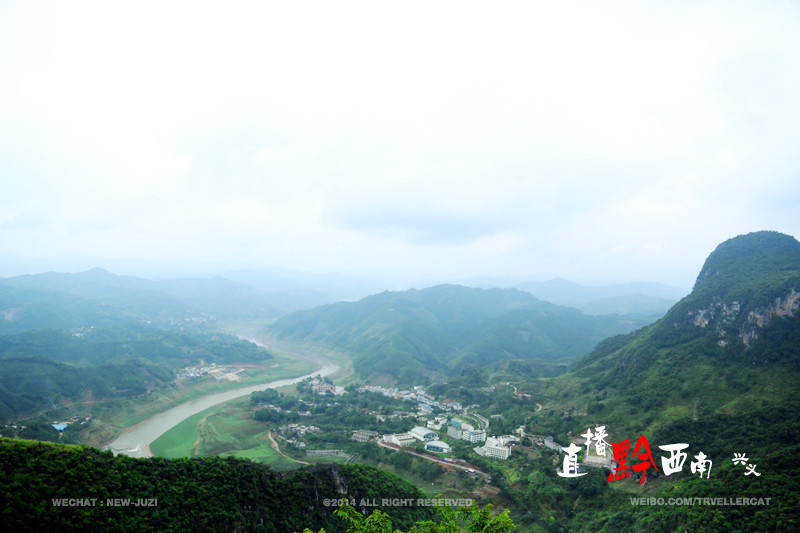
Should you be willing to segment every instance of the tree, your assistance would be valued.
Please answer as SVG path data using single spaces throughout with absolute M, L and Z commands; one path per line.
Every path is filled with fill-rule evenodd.
M 442 519 L 438 522 L 430 521 L 421 522 L 411 528 L 407 533 L 459 533 L 463 531 L 467 533 L 506 533 L 512 531 L 516 526 L 510 518 L 508 509 L 493 517 L 492 512 L 493 505 L 489 504 L 479 509 L 475 504 L 457 509 L 447 506 L 438 508 Z M 333 513 L 346 521 L 349 526 L 347 533 L 404 533 L 399 530 L 393 530 L 391 519 L 387 514 L 379 510 L 375 510 L 370 516 L 366 518 L 350 505 L 345 505 Z M 303 533 L 314 533 L 311 529 L 305 528 Z M 323 528 L 319 533 L 326 533 Z

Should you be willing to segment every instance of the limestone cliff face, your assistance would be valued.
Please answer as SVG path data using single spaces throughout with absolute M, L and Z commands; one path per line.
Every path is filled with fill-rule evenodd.
M 765 327 L 776 317 L 791 317 L 800 316 L 800 293 L 793 288 L 789 292 L 782 296 L 775 298 L 771 304 L 753 309 L 743 313 L 741 302 L 735 300 L 729 303 L 725 303 L 718 299 L 713 299 L 710 305 L 688 311 L 688 318 L 693 326 L 702 328 L 713 327 L 719 334 L 719 346 L 725 346 L 732 342 L 739 341 L 749 347 L 750 342 L 758 337 L 759 330 Z
M 711 329 L 716 333 L 717 343 L 722 347 L 734 344 L 748 346 L 760 335 L 761 331 L 778 317 L 800 317 L 800 242 L 790 236 L 770 231 L 763 231 L 738 236 L 721 243 L 708 257 L 697 279 L 693 292 L 673 308 L 667 315 L 667 322 L 676 331 Z
M 793 317 L 798 316 L 798 308 L 800 308 L 800 293 L 793 289 L 783 297 L 775 299 L 772 305 L 767 307 L 749 312 L 743 325 L 740 329 L 739 336 L 744 344 L 749 345 L 749 341 L 757 338 L 757 330 L 764 327 L 769 324 L 774 317 Z

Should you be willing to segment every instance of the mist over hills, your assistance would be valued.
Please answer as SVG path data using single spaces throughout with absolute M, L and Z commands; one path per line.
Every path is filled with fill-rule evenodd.
M 178 279 L 158 281 L 116 275 L 102 269 L 96 268 L 85 272 L 75 273 L 45 273 L 0 279 L 0 334 L 47 328 L 66 329 L 77 327 L 109 325 L 121 321 L 143 320 L 160 323 L 178 322 L 193 319 L 216 320 L 275 317 L 282 313 L 268 302 L 267 298 L 251 287 L 221 278 Z
M 617 283 L 599 286 L 589 286 L 560 278 L 541 281 L 505 281 L 486 279 L 464 284 L 471 286 L 486 288 L 492 286 L 510 287 L 525 291 L 545 301 L 578 309 L 588 314 L 626 314 L 639 313 L 657 318 L 663 315 L 669 308 L 686 294 L 687 290 L 656 282 L 637 282 Z
M 542 456 L 536 469 L 526 468 L 513 485 L 498 481 L 506 502 L 529 515 L 544 512 L 557 517 L 555 530 L 694 530 L 763 529 L 796 530 L 800 500 L 800 401 L 795 397 L 800 376 L 800 243 L 792 237 L 774 232 L 754 232 L 724 241 L 707 257 L 692 291 L 649 326 L 640 315 L 593 315 L 545 301 L 518 289 L 480 289 L 450 285 L 375 294 L 354 302 L 333 303 L 286 315 L 266 327 L 273 334 L 293 341 L 336 348 L 352 356 L 354 369 L 363 380 L 408 383 L 443 378 L 428 390 L 456 400 L 464 389 L 480 402 L 483 414 L 502 413 L 502 422 L 492 423 L 509 431 L 523 425 L 528 433 L 552 435 L 563 445 L 585 428 L 606 425 L 613 442 L 646 434 L 657 458 L 657 445 L 682 442 L 714 459 L 711 480 L 684 472 L 665 478 L 662 472 L 649 471 L 644 487 L 634 478 L 619 490 L 608 490 L 604 476 L 594 475 L 592 491 L 569 492 L 570 485 L 555 475 L 554 456 Z M 210 349 L 212 341 L 230 342 L 214 334 L 200 340 L 195 332 L 161 330 L 141 320 L 146 316 L 166 317 L 175 310 L 198 312 L 216 297 L 182 300 L 181 291 L 196 291 L 192 281 L 163 288 L 96 270 L 69 279 L 46 274 L 38 285 L 32 278 L 0 280 L 0 290 L 28 304 L 26 324 L 37 324 L 34 309 L 41 309 L 41 323 L 55 323 L 53 316 L 74 306 L 81 320 L 109 320 L 87 337 L 76 337 L 68 332 L 31 330 L 0 336 L 0 363 L 4 371 L 0 385 L 0 417 L 21 408 L 33 409 L 59 394 L 79 396 L 85 382 L 110 397 L 136 393 L 155 381 L 169 381 L 164 364 L 180 358 L 187 348 L 235 358 L 264 355 L 239 351 L 255 348 L 231 342 L 219 350 Z M 770 496 L 774 503 L 765 507 L 707 506 L 644 506 L 631 511 L 628 496 L 662 497 L 734 497 L 757 494 Z M 10 449 L 17 487 L 39 474 L 25 470 L 35 452 L 16 442 Z M 571 371 L 541 380 L 541 363 L 573 353 L 576 361 Z M 730 457 L 745 451 L 761 475 L 757 479 L 745 477 Z M 190 472 L 206 466 L 186 460 L 185 474 L 175 473 L 175 483 L 192 483 Z M 133 295 L 148 304 L 128 309 L 119 303 Z M 126 381 L 113 381 L 108 374 L 122 370 Z M 45 369 L 25 381 L 35 364 Z M 241 286 L 219 283 L 222 293 Z M 486 385 L 496 386 L 496 392 L 476 392 Z M 147 360 L 154 353 L 164 354 L 162 360 Z M 530 398 L 520 398 L 515 389 L 525 390 Z M 146 462 L 155 469 L 163 468 L 157 460 Z M 30 295 L 50 301 L 46 307 Z M 70 454 L 95 454 L 81 449 Z M 78 373 L 92 367 L 94 375 Z
M 284 317 L 271 331 L 296 341 L 318 342 L 355 353 L 359 375 L 391 380 L 426 380 L 470 363 L 485 364 L 513 357 L 555 359 L 574 357 L 586 353 L 607 336 L 636 329 L 660 317 L 672 289 L 652 283 L 589 288 L 562 280 L 528 284 L 548 296 L 559 301 L 582 302 L 589 314 L 546 302 L 517 289 L 471 289 L 445 285 L 428 289 L 407 291 L 406 295 L 384 292 L 351 303 L 334 303 L 337 297 L 353 298 L 374 286 L 364 280 L 333 274 L 313 276 L 279 270 L 227 272 L 235 281 L 221 277 L 154 280 L 116 275 L 99 268 L 77 273 L 42 273 L 0 279 L 0 335 L 43 329 L 70 330 L 87 327 L 110 328 L 144 323 L 159 328 L 205 325 L 213 329 L 218 321 L 260 320 L 268 322 Z M 650 291 L 647 295 L 634 295 L 635 290 Z M 292 310 L 300 314 L 287 316 Z
M 275 322 L 268 330 L 279 337 L 327 345 L 352 355 L 357 373 L 364 379 L 395 380 L 407 385 L 417 381 L 429 381 L 438 373 L 447 373 L 468 363 L 485 364 L 508 358 L 533 358 L 558 359 L 583 355 L 605 337 L 635 329 L 647 323 L 642 317 L 613 315 L 599 316 L 585 315 L 578 310 L 542 301 L 528 293 L 515 289 L 477 289 L 454 285 L 440 285 L 425 289 L 383 293 L 355 302 L 333 304 L 289 315 Z
M 50 272 L 0 278 L 0 334 L 45 328 L 67 329 L 81 326 L 109 324 L 122 319 L 132 320 L 173 321 L 192 317 L 219 320 L 255 319 L 272 320 L 292 312 L 341 301 L 353 301 L 381 291 L 379 283 L 332 273 L 316 275 L 274 269 L 229 271 L 222 277 L 174 278 L 159 280 L 117 275 L 100 267 L 74 273 Z M 661 296 L 680 293 L 677 289 L 655 283 L 621 284 L 602 287 L 586 287 L 563 280 L 523 284 L 540 293 L 537 298 L 580 309 L 589 314 L 640 314 L 639 320 L 654 320 L 664 314 L 671 301 Z
M 699 397 L 699 410 L 716 408 L 728 402 L 742 403 L 742 390 L 755 390 L 768 373 L 754 371 L 772 368 L 780 361 L 792 363 L 793 346 L 800 344 L 794 321 L 798 304 L 800 247 L 794 238 L 774 232 L 757 232 L 725 241 L 707 258 L 693 290 L 651 326 L 635 331 L 655 319 L 645 314 L 592 315 L 545 301 L 518 289 L 479 289 L 450 285 L 375 294 L 358 301 L 333 303 L 286 315 L 264 293 L 248 285 L 221 278 L 154 280 L 115 275 L 101 269 L 73 274 L 49 273 L 0 279 L 0 335 L 30 333 L 23 337 L 3 339 L 3 358 L 35 356 L 68 363 L 75 360 L 63 354 L 79 353 L 78 343 L 95 344 L 82 359 L 99 365 L 127 353 L 107 348 L 134 339 L 177 346 L 195 343 L 159 333 L 158 329 L 189 325 L 213 328 L 215 320 L 276 320 L 268 330 L 291 341 L 325 345 L 353 355 L 355 370 L 362 379 L 401 382 L 427 381 L 451 374 L 468 364 L 491 365 L 511 359 L 555 360 L 589 354 L 577 364 L 575 376 L 587 378 L 587 386 L 612 398 L 615 390 L 637 400 L 645 411 L 662 403 L 678 405 L 683 412 L 695 410 L 695 396 Z M 82 339 L 54 336 L 52 332 L 38 340 L 35 329 L 72 330 L 95 326 L 100 337 Z M 650 283 L 592 291 L 591 297 L 639 288 L 668 296 L 671 289 Z M 538 286 L 561 287 L 563 300 L 587 293 L 574 284 L 558 280 Z M 609 414 L 622 408 L 607 399 L 595 403 Z M 159 361 L 145 352 L 136 352 L 150 362 Z M 775 374 L 775 379 L 784 384 L 785 375 Z M 98 350 L 102 339 L 105 352 Z
M 0 279 L 0 420 L 14 419 L 77 400 L 109 400 L 140 395 L 155 387 L 173 382 L 175 370 L 204 360 L 208 363 L 266 359 L 272 355 L 252 344 L 219 332 L 215 324 L 221 320 L 263 318 L 277 313 L 256 291 L 249 287 L 219 278 L 155 281 L 112 274 L 100 268 L 80 273 L 48 273 Z

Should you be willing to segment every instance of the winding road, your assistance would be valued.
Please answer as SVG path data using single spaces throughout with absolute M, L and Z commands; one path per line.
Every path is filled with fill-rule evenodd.
M 272 448 L 276 450 L 278 454 L 290 460 L 298 463 L 307 465 L 311 465 L 311 463 L 306 462 L 295 459 L 292 457 L 285 454 L 281 451 L 277 442 L 273 437 L 272 432 L 273 431 L 269 431 L 268 436 L 272 444 Z

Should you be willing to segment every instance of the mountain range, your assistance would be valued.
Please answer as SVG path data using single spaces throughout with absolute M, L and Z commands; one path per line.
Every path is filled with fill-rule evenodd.
M 657 282 L 633 282 L 619 283 L 597 286 L 588 286 L 561 278 L 554 278 L 542 281 L 494 279 L 489 276 L 462 281 L 463 285 L 481 288 L 503 287 L 514 288 L 527 292 L 542 300 L 579 309 L 586 314 L 628 314 L 637 313 L 651 316 L 655 319 L 660 317 L 675 303 L 687 294 L 688 290 Z
M 270 298 L 279 292 L 282 278 L 259 278 L 257 273 L 238 272 L 238 277 L 261 285 L 264 291 L 243 283 L 222 278 L 152 280 L 116 275 L 99 268 L 77 273 L 45 273 L 0 279 L 0 360 L 4 371 L 0 383 L 0 418 L 7 419 L 58 403 L 58 399 L 73 400 L 91 392 L 99 398 L 108 398 L 118 393 L 129 396 L 170 381 L 174 370 L 202 359 L 209 361 L 231 361 L 245 354 L 265 358 L 267 353 L 251 354 L 245 343 L 212 335 L 222 322 L 271 321 L 289 309 L 321 297 L 313 291 L 298 299 L 298 281 L 287 284 L 286 300 Z M 575 310 L 546 303 L 518 290 L 485 290 L 444 286 L 420 291 L 378 294 L 358 302 L 331 304 L 282 320 L 278 330 L 287 336 L 355 348 L 361 375 L 397 380 L 397 363 L 402 361 L 405 381 L 426 380 L 469 363 L 484 363 L 508 357 L 562 358 L 585 353 L 604 337 L 645 324 L 643 316 L 590 317 Z M 333 328 L 323 335 L 324 325 L 318 325 L 316 335 L 301 334 L 305 324 L 319 315 Z M 352 280 L 335 278 L 334 287 L 353 289 Z
M 575 309 L 542 301 L 528 293 L 515 289 L 479 289 L 453 285 L 441 285 L 425 289 L 380 293 L 355 302 L 337 303 L 291 314 L 280 319 L 266 329 L 279 338 L 328 346 L 352 355 L 355 371 L 365 380 L 398 382 L 404 385 L 430 381 L 470 363 L 484 365 L 511 358 L 563 359 L 583 355 L 608 336 L 633 330 L 646 324 L 648 320 L 638 315 L 587 315 Z
M 364 378 L 396 381 L 469 376 L 497 387 L 495 391 L 481 395 L 481 414 L 502 413 L 495 427 L 523 427 L 527 434 L 550 435 L 565 446 L 588 428 L 607 427 L 610 443 L 647 435 L 656 462 L 644 478 L 639 471 L 609 487 L 608 472 L 593 470 L 576 482 L 555 475 L 561 456 L 544 449 L 515 450 L 513 457 L 525 461 L 534 456 L 536 468 L 515 469 L 516 477 L 497 476 L 503 502 L 521 511 L 521 523 L 535 531 L 729 531 L 796 531 L 800 526 L 800 400 L 796 397 L 800 374 L 800 243 L 792 237 L 767 230 L 734 237 L 720 244 L 706 259 L 692 291 L 655 322 L 640 328 L 619 315 L 593 316 L 540 300 L 515 289 L 474 289 L 451 285 L 374 295 L 355 302 L 332 304 L 285 316 L 267 327 L 271 334 L 295 341 L 334 347 L 352 355 L 356 371 Z M 108 518 L 108 512 L 80 514 L 19 498 L 25 489 L 50 497 L 58 487 L 119 487 L 119 472 L 140 472 L 143 479 L 130 486 L 150 490 L 144 497 L 174 494 L 161 482 L 167 472 L 172 487 L 192 486 L 187 498 L 174 503 L 182 511 L 196 508 L 206 527 L 248 524 L 261 519 L 263 500 L 253 501 L 248 493 L 218 492 L 218 485 L 243 470 L 246 482 L 269 487 L 260 478 L 273 476 L 241 463 L 201 459 L 183 461 L 115 459 L 91 451 L 56 446 L 44 451 L 34 444 L 0 441 L 0 459 L 12 476 L 6 497 L 2 515 L 7 525 L 54 525 L 67 518 L 79 528 Z M 670 499 L 771 498 L 769 505 L 632 505 L 632 498 Z M 566 374 L 544 379 L 526 374 L 530 362 L 566 354 L 583 355 Z M 682 472 L 665 476 L 659 445 L 686 442 L 688 458 Z M 320 502 L 312 487 L 331 486 L 328 474 L 303 473 L 290 492 Z M 371 472 L 350 472 L 345 484 L 339 472 L 333 477 L 337 489 L 346 484 L 348 494 L 370 484 Z M 296 500 L 288 500 L 283 517 L 295 527 L 302 513 L 319 514 L 319 505 L 298 509 Z M 688 465 L 702 451 L 714 463 L 709 478 L 698 477 Z M 226 498 L 224 517 L 193 499 L 200 493 Z M 147 517 L 158 526 L 171 523 L 161 512 Z M 453 398 L 459 378 L 441 387 Z M 268 488 L 278 513 L 282 494 Z M 746 466 L 732 459 L 746 454 Z M 641 454 L 628 460 L 635 464 L 644 459 Z M 748 477 L 746 468 L 758 473 Z
M 34 329 L 68 329 L 87 326 L 101 326 L 127 321 L 147 321 L 161 324 L 178 323 L 185 321 L 265 318 L 276 317 L 282 313 L 269 303 L 267 298 L 252 287 L 221 278 L 178 279 L 157 281 L 113 274 L 102 269 L 96 268 L 82 273 L 45 273 L 0 279 L 0 333 L 13 333 Z

